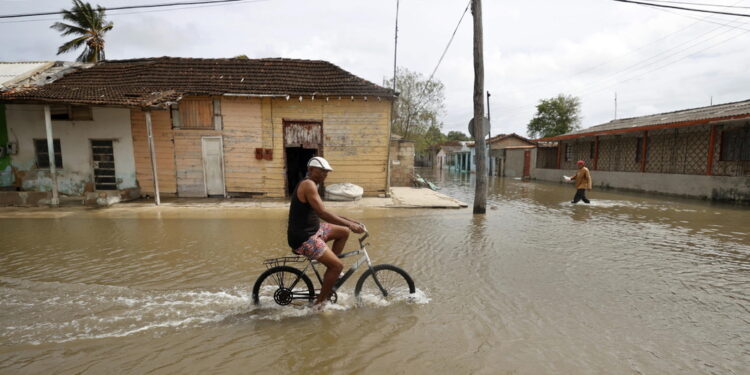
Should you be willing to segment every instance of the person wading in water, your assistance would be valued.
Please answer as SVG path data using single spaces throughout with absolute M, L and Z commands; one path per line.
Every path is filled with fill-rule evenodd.
M 587 190 L 592 190 L 592 181 L 589 169 L 585 167 L 585 163 L 583 160 L 579 160 L 577 163 L 578 170 L 575 175 L 570 178 L 571 180 L 575 181 L 577 191 L 571 203 L 575 204 L 582 200 L 586 203 L 590 203 L 585 194 Z
M 326 266 L 326 270 L 320 292 L 314 304 L 317 308 L 321 308 L 330 296 L 333 287 L 343 269 L 343 264 L 337 256 L 342 252 L 351 231 L 355 233 L 364 233 L 364 227 L 359 223 L 351 219 L 336 215 L 325 208 L 318 192 L 318 186 L 324 182 L 329 172 L 333 170 L 327 160 L 321 157 L 312 157 L 308 163 L 308 176 L 299 183 L 292 194 L 289 215 L 287 236 L 289 245 L 294 253 L 305 256 L 309 259 L 318 261 Z M 327 247 L 326 242 L 333 240 L 332 248 Z M 325 223 L 319 222 L 322 217 Z

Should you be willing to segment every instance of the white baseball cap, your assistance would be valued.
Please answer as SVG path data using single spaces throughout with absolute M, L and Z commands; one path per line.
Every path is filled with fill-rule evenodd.
M 333 171 L 328 161 L 325 159 L 317 156 L 312 158 L 308 161 L 307 167 L 314 167 L 322 169 L 328 171 Z

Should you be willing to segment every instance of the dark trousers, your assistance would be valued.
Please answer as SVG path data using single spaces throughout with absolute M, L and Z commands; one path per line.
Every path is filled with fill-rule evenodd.
M 572 203 L 577 203 L 581 200 L 586 203 L 590 203 L 590 202 L 586 197 L 585 195 L 586 189 L 577 189 L 576 193 L 573 199 Z

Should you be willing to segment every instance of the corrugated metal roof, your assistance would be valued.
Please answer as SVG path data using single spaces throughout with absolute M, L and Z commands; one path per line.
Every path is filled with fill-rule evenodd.
M 674 124 L 674 127 L 696 125 L 716 121 L 740 118 L 750 117 L 750 100 L 742 101 L 703 107 L 631 118 L 619 119 L 602 124 L 557 136 L 538 139 L 544 141 L 549 141 L 612 133 L 623 133 L 640 130 L 646 130 L 650 127 L 662 127 Z
M 32 75 L 50 66 L 54 62 L 42 61 L 40 62 L 0 62 L 0 85 L 6 86 L 6 85 L 28 76 Z

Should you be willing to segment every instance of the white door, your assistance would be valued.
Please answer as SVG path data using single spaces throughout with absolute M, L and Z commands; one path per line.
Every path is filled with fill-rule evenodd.
M 219 137 L 203 137 L 202 142 L 203 166 L 205 179 L 206 191 L 208 196 L 225 196 L 224 186 L 223 163 L 223 154 L 222 139 Z

